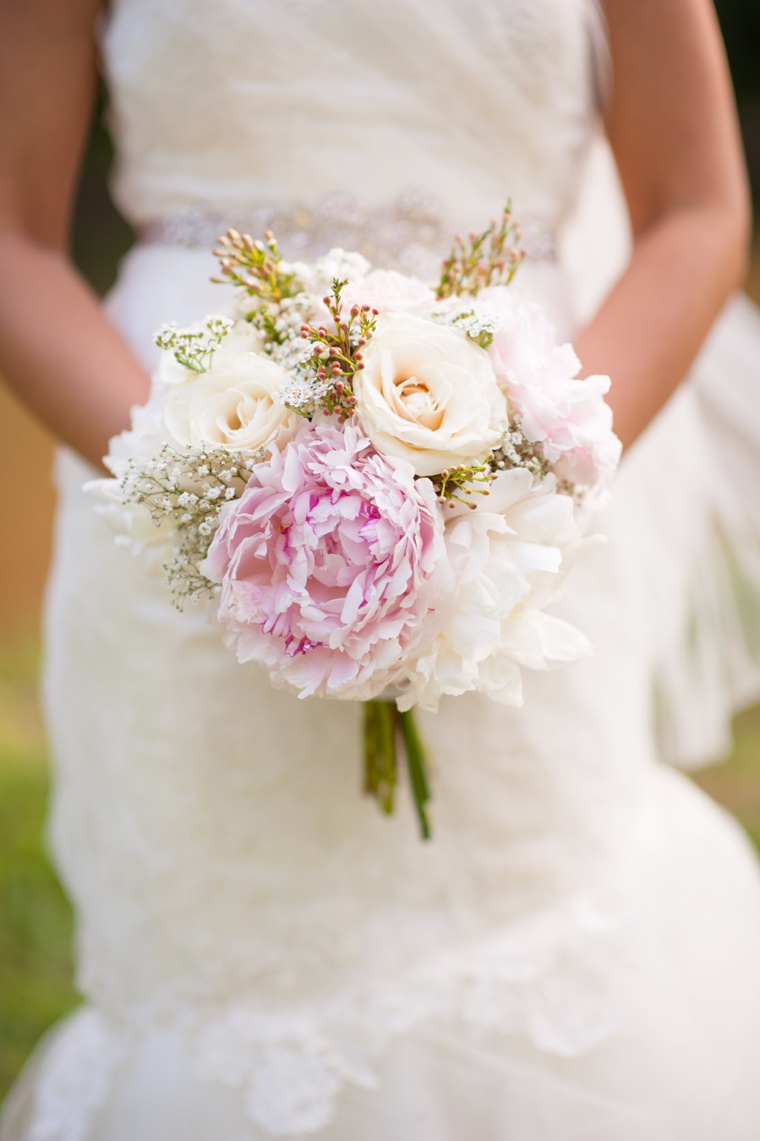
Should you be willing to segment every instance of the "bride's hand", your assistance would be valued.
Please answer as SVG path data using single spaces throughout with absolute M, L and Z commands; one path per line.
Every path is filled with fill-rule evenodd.
M 629 266 L 587 329 L 575 341 L 586 374 L 607 372 L 614 379 L 610 396 L 617 431 L 626 446 L 641 433 L 687 372 L 709 328 L 731 292 L 742 284 L 750 225 L 749 199 L 730 79 L 714 10 L 710 0 L 604 0 L 612 57 L 612 84 L 607 112 L 607 130 L 619 168 L 631 218 L 635 246 Z
M 69 223 L 79 164 L 91 115 L 96 80 L 94 27 L 99 7 L 97 0 L 38 0 L 33 4 L 3 2 L 0 46 L 0 373 L 54 434 L 96 465 L 104 454 L 109 437 L 127 425 L 129 408 L 146 397 L 149 380 L 129 349 L 104 317 L 97 299 L 71 265 L 67 257 Z

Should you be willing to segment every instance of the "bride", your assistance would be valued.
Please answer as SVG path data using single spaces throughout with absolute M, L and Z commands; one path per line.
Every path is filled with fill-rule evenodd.
M 248 1141 L 312 1135 L 331 1141 L 755 1141 L 760 1134 L 760 875 L 736 824 L 660 759 L 697 763 L 720 751 L 731 702 L 753 697 L 760 672 L 739 629 L 736 598 L 759 588 L 760 525 L 750 498 L 757 475 L 758 319 L 736 299 L 699 349 L 742 277 L 749 213 L 730 87 L 714 15 L 708 0 L 605 0 L 603 16 L 590 0 L 386 0 L 112 0 L 7 4 L 2 45 L 0 369 L 60 438 L 57 546 L 47 605 L 45 699 L 56 773 L 49 831 L 56 862 L 76 908 L 80 1009 L 45 1038 L 7 1101 L 1 1141 Z M 420 845 L 409 806 L 387 820 L 358 797 L 358 707 L 273 692 L 263 672 L 237 664 L 199 612 L 174 613 L 162 582 L 119 548 L 81 488 L 148 389 L 155 328 L 170 318 L 185 324 L 216 308 L 209 247 L 221 227 L 275 227 L 287 250 L 306 258 L 338 242 L 405 269 L 441 256 L 446 234 L 486 222 L 510 195 L 524 224 L 528 257 L 515 285 L 550 308 L 561 335 L 572 336 L 587 373 L 610 373 L 617 430 L 627 448 L 603 544 L 585 552 L 560 611 L 591 638 L 596 654 L 576 666 L 527 678 L 525 707 L 515 711 L 470 694 L 420 720 L 435 764 L 435 841 Z M 68 211 L 93 97 L 96 23 L 118 153 L 113 193 L 140 236 L 103 311 L 65 259 Z M 611 279 L 612 189 L 581 188 L 601 109 L 625 193 L 633 238 L 630 260 L 589 321 L 580 325 L 582 303 Z M 582 241 L 566 233 L 578 202 Z

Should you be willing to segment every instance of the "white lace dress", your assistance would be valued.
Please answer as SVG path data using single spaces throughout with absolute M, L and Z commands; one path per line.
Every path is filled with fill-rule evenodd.
M 70 454 L 60 458 L 61 504 L 47 618 L 46 700 L 55 764 L 51 848 L 77 911 L 78 980 L 85 1004 L 40 1046 L 7 1104 L 1 1141 L 260 1141 L 275 1136 L 351 1141 L 757 1141 L 760 1128 L 760 877 L 750 848 L 733 821 L 657 758 L 663 753 L 696 763 L 721 749 L 730 702 L 749 699 L 758 683 L 757 646 L 739 627 L 735 599 L 760 583 L 758 509 L 733 493 L 757 473 L 756 317 L 738 300 L 718 328 L 692 380 L 624 462 L 604 546 L 592 548 L 574 570 L 561 611 L 590 636 L 596 655 L 569 669 L 527 677 L 525 708 L 515 711 L 474 696 L 448 701 L 421 726 L 434 760 L 434 841 L 421 844 L 407 797 L 391 820 L 360 796 L 359 708 L 276 693 L 256 666 L 239 667 L 201 611 L 175 614 L 162 581 L 120 548 L 79 487 L 89 472 Z M 164 320 L 190 321 L 216 307 L 206 244 L 221 222 L 264 227 L 273 218 L 292 249 L 309 255 L 337 240 L 367 248 L 380 261 L 415 266 L 442 252 L 447 232 L 487 222 L 509 196 L 527 221 L 530 257 L 515 286 L 545 300 L 565 333 L 604 283 L 610 197 L 587 209 L 583 239 L 562 236 L 580 193 L 595 121 L 595 10 L 583 0 L 114 0 L 101 38 L 118 154 L 114 193 L 145 238 L 126 259 L 107 312 L 150 365 L 153 331 Z

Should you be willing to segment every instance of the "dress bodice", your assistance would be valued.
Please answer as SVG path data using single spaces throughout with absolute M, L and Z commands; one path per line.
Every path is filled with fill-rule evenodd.
M 434 192 L 448 220 L 471 228 L 498 212 L 509 194 L 518 210 L 554 228 L 573 202 L 594 111 L 591 22 L 596 18 L 592 0 L 387 0 L 381 4 L 329 0 L 115 0 L 101 42 L 118 155 L 113 184 L 116 201 L 131 220 L 141 226 L 200 203 L 224 211 L 253 204 L 310 205 L 337 191 L 347 192 L 370 205 L 389 202 L 412 187 Z

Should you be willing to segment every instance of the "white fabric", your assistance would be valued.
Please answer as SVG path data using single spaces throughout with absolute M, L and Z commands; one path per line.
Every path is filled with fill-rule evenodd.
M 103 42 L 119 153 L 114 189 L 118 201 L 129 217 L 142 224 L 197 202 L 228 208 L 265 202 L 282 206 L 314 201 L 341 188 L 382 204 L 409 186 L 434 190 L 459 226 L 498 213 L 508 192 L 518 208 L 555 224 L 572 199 L 568 197 L 588 133 L 592 98 L 586 0 L 508 0 L 387 0 L 377 5 L 317 0 L 292 0 L 276 5 L 258 0 L 181 0 L 115 0 Z
M 46 702 L 56 767 L 51 846 L 78 913 L 79 983 L 87 1004 L 43 1043 L 9 1101 L 1 1141 L 250 1141 L 312 1134 L 331 1141 L 753 1141 L 760 1135 L 760 877 L 748 845 L 731 820 L 657 759 L 651 677 L 659 671 L 670 738 L 678 747 L 709 717 L 693 694 L 714 696 L 709 718 L 717 740 L 734 696 L 750 697 L 754 664 L 720 616 L 735 615 L 728 582 L 712 575 L 716 515 L 748 583 L 759 544 L 753 521 L 729 497 L 757 472 L 751 443 L 757 405 L 739 406 L 756 374 L 757 318 L 737 307 L 699 366 L 699 389 L 685 392 L 624 463 L 617 500 L 603 524 L 610 541 L 588 550 L 573 571 L 560 612 L 590 636 L 596 655 L 569 669 L 527 677 L 525 709 L 513 710 L 475 696 L 452 700 L 419 722 L 434 762 L 434 841 L 422 845 L 404 788 L 396 818 L 386 820 L 360 793 L 359 708 L 273 692 L 262 672 L 238 665 L 203 611 L 173 612 L 162 577 L 124 553 L 79 487 L 89 473 L 72 455 L 60 457 L 61 504 L 47 618 Z M 314 202 L 336 187 L 386 203 L 414 184 L 436 191 L 453 220 L 477 227 L 511 192 L 521 210 L 557 226 L 572 210 L 594 124 L 587 5 L 579 0 L 359 4 L 336 0 L 118 0 L 103 39 L 120 157 L 116 184 L 123 208 L 141 224 L 197 202 L 220 209 L 250 201 Z M 161 321 L 188 321 L 215 308 L 206 251 L 147 245 L 129 254 L 107 309 L 147 364 L 155 358 L 150 336 Z M 547 263 L 523 267 L 517 287 L 543 297 L 565 329 L 599 285 L 604 267 L 572 261 L 566 269 Z M 718 693 L 704 670 L 689 670 L 681 645 L 695 609 L 684 602 L 687 587 L 708 623 L 698 661 L 710 663 L 720 625 L 735 673 Z M 729 370 L 737 398 L 716 420 L 713 378 Z M 731 462 L 703 434 L 703 410 L 714 416 Z

